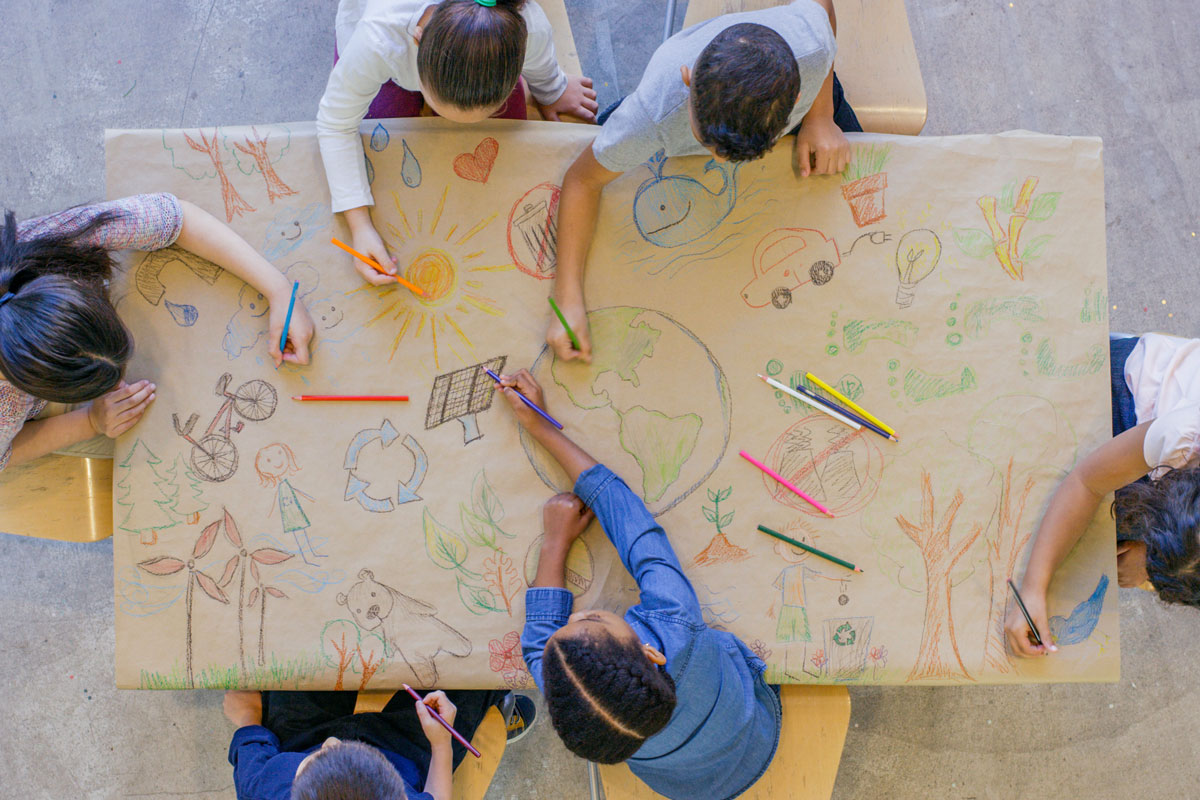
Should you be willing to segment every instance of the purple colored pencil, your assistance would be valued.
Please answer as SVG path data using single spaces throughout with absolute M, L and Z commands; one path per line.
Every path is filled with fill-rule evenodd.
M 556 420 L 545 411 L 518 391 L 518 397 L 530 408 L 536 412 L 548 422 L 558 429 L 563 430 L 563 425 Z M 499 385 L 502 379 L 493 371 L 485 367 L 484 371 Z
M 451 735 L 473 755 L 477 758 L 481 758 L 481 753 L 468 741 L 461 735 L 432 707 L 426 705 L 427 709 L 434 719 L 447 729 Z M 418 702 L 424 703 L 424 699 L 414 690 L 408 684 L 403 684 L 403 688 Z

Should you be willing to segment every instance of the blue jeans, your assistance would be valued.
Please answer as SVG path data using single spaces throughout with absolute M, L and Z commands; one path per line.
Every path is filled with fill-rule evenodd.
M 1126 361 L 1139 340 L 1135 335 L 1130 337 L 1110 338 L 1112 429 L 1114 437 L 1137 425 L 1135 403 L 1133 395 L 1125 381 L 1124 370 Z

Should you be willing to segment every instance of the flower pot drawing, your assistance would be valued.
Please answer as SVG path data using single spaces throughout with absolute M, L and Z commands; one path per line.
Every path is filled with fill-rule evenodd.
M 887 184 L 887 175 L 884 171 L 849 182 L 842 186 L 842 193 L 849 205 L 856 225 L 861 228 L 875 223 L 885 218 L 884 194 Z

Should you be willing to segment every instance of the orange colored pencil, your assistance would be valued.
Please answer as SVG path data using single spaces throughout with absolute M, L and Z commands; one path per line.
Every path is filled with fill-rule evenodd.
M 359 259 L 373 268 L 380 273 L 392 278 L 419 296 L 424 296 L 424 292 L 420 287 L 398 275 L 392 275 L 373 259 L 366 255 L 357 251 L 336 238 L 331 238 L 331 243 Z

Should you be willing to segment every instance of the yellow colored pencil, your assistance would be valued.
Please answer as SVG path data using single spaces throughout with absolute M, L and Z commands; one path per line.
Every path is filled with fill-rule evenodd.
M 895 430 L 831 386 L 810 372 L 806 372 L 806 378 L 825 391 L 844 403 L 867 420 L 872 422 L 884 430 L 899 442 L 899 439 Z

